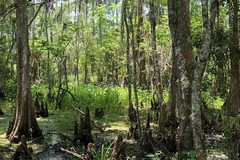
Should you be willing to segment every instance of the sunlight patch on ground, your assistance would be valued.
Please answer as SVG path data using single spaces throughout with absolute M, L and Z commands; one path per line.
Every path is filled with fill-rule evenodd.
M 229 158 L 222 152 L 218 152 L 220 151 L 214 152 L 210 151 L 212 152 L 208 153 L 208 155 L 207 160 L 226 160 Z
M 3 145 L 8 145 L 9 143 L 9 142 L 6 136 L 6 133 L 2 134 L 1 133 L 0 138 L 1 146 L 0 147 Z
M 124 122 L 120 122 L 122 121 L 118 122 L 109 123 L 110 127 L 107 127 L 104 129 L 109 130 L 115 130 L 124 131 L 128 130 L 128 125 Z

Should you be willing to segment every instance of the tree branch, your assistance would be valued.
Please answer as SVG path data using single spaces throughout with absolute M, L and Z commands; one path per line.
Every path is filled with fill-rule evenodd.
M 79 102 L 74 96 L 68 89 L 65 89 L 61 87 L 59 88 L 65 92 L 69 93 L 72 98 L 75 102 Z
M 4 10 L 0 13 L 0 17 L 2 17 L 2 20 L 1 18 L 0 22 L 4 20 L 9 13 L 10 13 L 18 7 L 14 4 L 16 3 L 12 4 L 8 7 L 8 8 Z
M 34 16 L 31 20 L 29 24 L 28 23 L 28 27 L 30 27 L 34 20 L 37 16 L 40 11 L 41 7 L 47 2 L 42 2 L 44 3 L 41 3 L 37 11 Z

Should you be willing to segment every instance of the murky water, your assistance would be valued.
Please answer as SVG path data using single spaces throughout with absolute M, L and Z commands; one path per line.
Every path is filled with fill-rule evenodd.
M 63 144 L 63 140 L 60 135 L 56 134 L 49 134 L 47 138 L 43 141 L 47 142 L 47 147 L 45 151 L 40 154 L 36 157 L 34 159 L 36 158 L 38 160 L 62 160 L 69 159 L 66 154 L 63 154 L 57 151 L 57 148 L 61 146 Z

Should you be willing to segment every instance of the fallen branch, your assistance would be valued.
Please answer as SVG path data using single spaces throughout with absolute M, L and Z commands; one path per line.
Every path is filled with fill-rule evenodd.
M 59 149 L 61 152 L 69 154 L 74 156 L 80 159 L 84 160 L 84 157 L 77 153 L 71 151 L 63 148 L 61 146 Z
M 104 129 L 102 128 L 97 124 L 96 123 L 96 122 L 90 119 L 91 123 L 101 132 L 104 132 Z M 86 116 L 84 112 L 77 108 L 73 106 L 71 106 L 74 110 L 78 111 L 81 115 Z

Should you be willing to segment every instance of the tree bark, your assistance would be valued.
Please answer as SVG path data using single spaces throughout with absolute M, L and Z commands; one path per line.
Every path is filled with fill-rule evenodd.
M 124 23 L 126 27 L 126 35 L 127 43 L 126 50 L 127 66 L 127 78 L 128 94 L 129 108 L 129 112 L 131 112 L 133 106 L 132 101 L 132 91 L 131 87 L 132 79 L 131 73 L 130 60 L 130 35 L 129 26 L 127 18 L 127 7 L 128 3 L 127 0 L 124 0 L 123 3 L 123 11 Z
M 161 78 L 160 74 L 159 57 L 157 53 L 157 49 L 156 34 L 156 14 L 156 4 L 154 3 L 158 3 L 154 0 L 150 0 L 149 2 L 150 8 L 150 15 L 151 33 L 151 46 L 152 50 L 153 64 L 153 75 L 152 79 L 153 83 L 153 90 L 155 90 L 157 97 L 156 96 L 158 103 L 159 101 L 161 105 L 163 102 L 163 97 L 162 92 L 163 94 L 162 87 Z
M 141 125 L 139 113 L 139 106 L 138 97 L 137 80 L 137 50 L 135 48 L 135 38 L 133 21 L 132 21 L 134 9 L 133 4 L 131 7 L 131 12 L 129 16 L 130 26 L 132 34 L 132 38 L 131 40 L 132 44 L 133 60 L 133 84 L 135 100 L 136 111 L 136 115 L 138 128 L 138 133 L 140 137 L 142 135 L 141 130 Z
M 240 83 L 239 74 L 239 47 L 238 26 L 238 1 L 236 0 L 231 0 L 233 1 L 229 1 L 229 14 L 230 36 L 230 44 L 229 44 L 231 68 L 230 72 L 231 84 L 229 94 L 223 106 L 223 108 L 226 114 L 227 126 L 224 126 L 229 128 L 229 136 L 227 137 L 228 145 L 228 150 L 229 158 L 232 159 L 239 159 L 240 154 L 239 147 L 239 143 L 240 139 L 239 135 L 240 129 L 237 122 L 232 122 L 231 117 L 236 119 L 239 115 L 240 94 L 239 81 Z M 233 123 L 230 127 L 229 123 L 230 124 Z
M 138 10 L 137 14 L 138 18 L 137 31 L 136 40 L 137 44 L 137 48 L 136 53 L 139 59 L 139 85 L 144 88 L 146 88 L 147 84 L 146 73 L 146 60 L 144 52 L 144 48 L 140 46 L 142 45 L 144 41 L 143 36 L 143 25 L 144 27 L 143 20 L 143 6 L 142 1 L 144 0 L 138 0 Z
M 13 126 L 10 126 L 9 139 L 10 141 L 19 142 L 21 136 L 23 135 L 29 139 L 38 137 L 42 135 L 41 129 L 40 130 L 33 111 L 33 106 L 31 94 L 30 74 L 30 53 L 28 43 L 28 25 L 27 6 L 28 0 L 16 0 L 15 2 L 17 7 L 16 10 L 16 24 L 17 30 L 16 28 L 17 44 L 17 90 L 16 105 L 15 114 L 13 120 Z
M 177 16 L 175 12 L 174 12 L 176 5 L 172 5 L 172 1 L 168 1 L 168 8 L 169 14 L 168 12 L 169 20 L 169 26 L 171 30 L 172 56 L 171 76 L 170 83 L 169 99 L 166 110 L 166 116 L 165 125 L 167 130 L 170 130 L 172 136 L 170 137 L 171 139 L 167 141 L 170 141 L 176 144 L 176 131 L 178 126 L 175 124 L 177 124 L 177 120 L 176 113 L 177 105 L 178 99 L 177 101 L 178 82 L 177 80 L 178 76 L 177 65 L 177 61 L 178 61 L 175 49 L 176 39 L 177 41 L 177 35 L 176 33 L 177 29 L 175 24 L 177 23 Z M 170 148 L 172 149 L 166 148 L 169 150 L 176 151 L 176 146 L 170 145 Z
M 207 62 L 210 51 L 211 43 L 211 30 L 210 21 L 208 13 L 209 9 L 208 4 L 208 0 L 202 0 L 202 14 L 203 24 L 202 33 L 203 37 L 201 51 L 200 49 L 200 54 L 196 62 L 194 72 L 194 76 L 192 86 L 192 116 L 191 114 L 193 126 L 193 130 L 194 148 L 196 152 L 196 158 L 199 160 L 203 160 L 207 159 L 205 147 L 204 137 L 202 127 L 202 99 L 201 94 L 202 84 L 202 80 L 204 72 Z
M 190 40 L 190 27 L 189 4 L 189 0 L 168 0 L 169 12 L 169 24 L 172 38 L 174 41 L 173 46 L 177 59 L 177 68 L 178 74 L 177 81 L 178 85 L 177 98 L 181 103 L 177 103 L 179 124 L 178 137 L 179 138 L 178 145 L 178 151 L 188 151 L 193 149 L 193 142 L 192 129 L 190 117 L 191 111 L 191 89 L 192 85 L 193 67 L 193 55 Z M 180 159 L 183 158 L 180 153 Z

